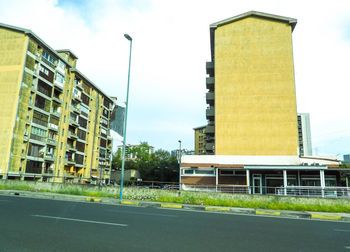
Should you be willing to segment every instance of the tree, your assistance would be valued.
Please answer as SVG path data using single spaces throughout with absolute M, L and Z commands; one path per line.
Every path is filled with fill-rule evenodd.
M 165 150 L 160 149 L 152 153 L 151 150 L 152 147 L 146 142 L 141 142 L 138 146 L 131 148 L 126 148 L 126 154 L 132 154 L 136 158 L 132 160 L 125 160 L 125 169 L 135 169 L 139 171 L 142 179 L 145 181 L 164 181 L 168 182 L 173 181 L 173 182 L 178 181 L 178 162 L 176 157 L 171 156 L 169 152 Z M 122 157 L 122 151 L 118 150 L 113 154 L 112 165 L 113 169 L 121 169 Z

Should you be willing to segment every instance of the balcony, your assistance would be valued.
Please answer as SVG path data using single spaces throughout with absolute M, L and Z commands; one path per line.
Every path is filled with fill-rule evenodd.
M 209 152 L 214 152 L 215 147 L 215 143 L 206 143 L 206 151 Z
M 58 125 L 56 125 L 52 123 L 48 123 L 48 128 L 55 131 L 58 131 L 59 129 Z
M 211 76 L 214 76 L 214 62 L 206 62 L 206 73 Z
M 75 152 L 77 151 L 76 147 L 73 145 L 67 144 L 66 146 L 66 150 L 70 151 Z
M 60 104 L 62 103 L 62 100 L 58 97 L 53 96 L 52 99 L 54 101 Z
M 80 108 L 76 107 L 72 105 L 71 107 L 70 105 L 70 109 L 72 113 L 73 112 L 79 115 L 81 111 L 80 112 Z
M 214 105 L 215 97 L 215 93 L 213 92 L 210 92 L 206 93 L 206 103 L 212 106 Z
M 205 134 L 206 132 L 206 134 L 210 134 L 211 135 L 215 133 L 215 126 L 211 125 L 207 125 L 206 128 Z
M 74 132 L 68 131 L 68 137 L 74 139 L 78 139 L 77 133 L 76 135 Z
M 45 137 L 33 134 L 30 134 L 30 139 L 33 140 L 41 142 L 47 142 L 45 140 L 46 138 Z
M 46 177 L 53 177 L 54 175 L 54 168 L 44 168 L 43 174 L 42 175 Z
M 74 178 L 75 177 L 74 172 L 67 172 L 65 171 L 63 175 L 65 178 Z
M 41 60 L 46 64 L 52 68 L 55 69 L 55 64 L 51 62 L 43 56 L 41 56 Z
M 214 107 L 210 107 L 206 109 L 206 118 L 209 120 L 213 120 L 215 116 L 215 111 Z
M 61 116 L 61 112 L 60 114 L 57 110 L 55 111 L 51 111 L 51 115 L 53 115 L 58 118 L 62 117 Z
M 46 139 L 47 144 L 54 146 L 57 146 L 57 141 L 49 138 Z
M 45 154 L 47 155 L 43 158 L 47 161 L 55 162 L 56 158 L 51 154 Z
M 74 83 L 76 88 L 80 90 L 81 91 L 83 91 L 83 87 L 81 83 L 82 82 L 79 82 L 75 80 Z
M 215 83 L 215 78 L 213 77 L 207 77 L 206 80 L 206 88 L 210 90 L 210 91 L 214 91 Z
M 80 104 L 82 102 L 81 97 L 78 95 L 73 94 L 72 96 L 72 100 L 73 99 L 79 102 Z
M 79 123 L 73 119 L 71 117 L 69 120 L 69 124 L 70 124 L 76 127 L 79 127 Z
M 65 86 L 61 83 L 55 80 L 54 83 L 54 87 L 57 87 L 59 89 L 57 90 L 63 91 L 64 87 Z
M 74 160 L 71 158 L 65 158 L 65 164 L 71 165 L 75 165 L 75 160 Z

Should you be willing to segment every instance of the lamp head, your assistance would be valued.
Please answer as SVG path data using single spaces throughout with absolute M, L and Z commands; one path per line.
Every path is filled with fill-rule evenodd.
M 124 37 L 130 41 L 132 41 L 132 39 L 128 34 L 124 34 Z

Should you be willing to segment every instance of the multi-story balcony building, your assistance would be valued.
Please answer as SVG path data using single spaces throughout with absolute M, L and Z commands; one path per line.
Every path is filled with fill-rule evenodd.
M 0 113 L 1 117 L 0 130 L 0 178 L 29 180 L 86 183 L 107 182 L 110 177 L 112 142 L 109 130 L 110 113 L 113 103 L 109 97 L 84 75 L 76 69 L 77 57 L 69 50 L 54 50 L 30 30 L 24 29 L 3 24 L 0 24 Z

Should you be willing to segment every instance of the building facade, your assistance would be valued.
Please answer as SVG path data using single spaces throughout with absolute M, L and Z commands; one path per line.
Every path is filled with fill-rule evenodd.
M 76 68 L 77 58 L 70 50 L 54 50 L 30 30 L 24 29 L 3 24 L 0 24 L 0 85 L 1 89 L 0 114 L 2 118 L 0 126 L 0 177 L 4 179 L 13 179 L 57 182 L 88 183 L 94 184 L 98 181 L 108 182 L 110 177 L 112 141 L 109 131 L 109 117 L 114 102 L 91 81 Z
M 195 151 L 195 155 L 202 155 L 206 154 L 206 125 L 204 126 L 194 128 L 194 141 Z
M 309 113 L 298 113 L 298 126 L 299 146 L 299 155 L 302 156 L 312 156 L 312 147 L 311 136 L 310 121 L 310 117 Z
M 210 191 L 239 193 L 262 194 L 297 195 L 310 195 L 326 197 L 350 197 L 350 192 L 349 188 L 343 188 L 349 186 L 350 169 L 340 168 L 340 161 L 333 157 L 310 157 L 288 156 L 261 156 L 199 155 L 190 155 L 188 156 L 183 156 L 181 162 L 181 181 L 183 190 L 201 190 Z M 338 191 L 336 187 L 342 187 Z
M 207 75 L 206 84 L 208 91 L 206 98 L 208 106 L 206 113 L 208 124 L 206 130 L 207 139 L 206 148 L 208 153 L 219 155 L 298 155 L 298 140 L 297 121 L 296 98 L 294 76 L 292 38 L 292 32 L 297 22 L 295 19 L 252 11 L 210 25 L 211 61 L 206 63 Z

